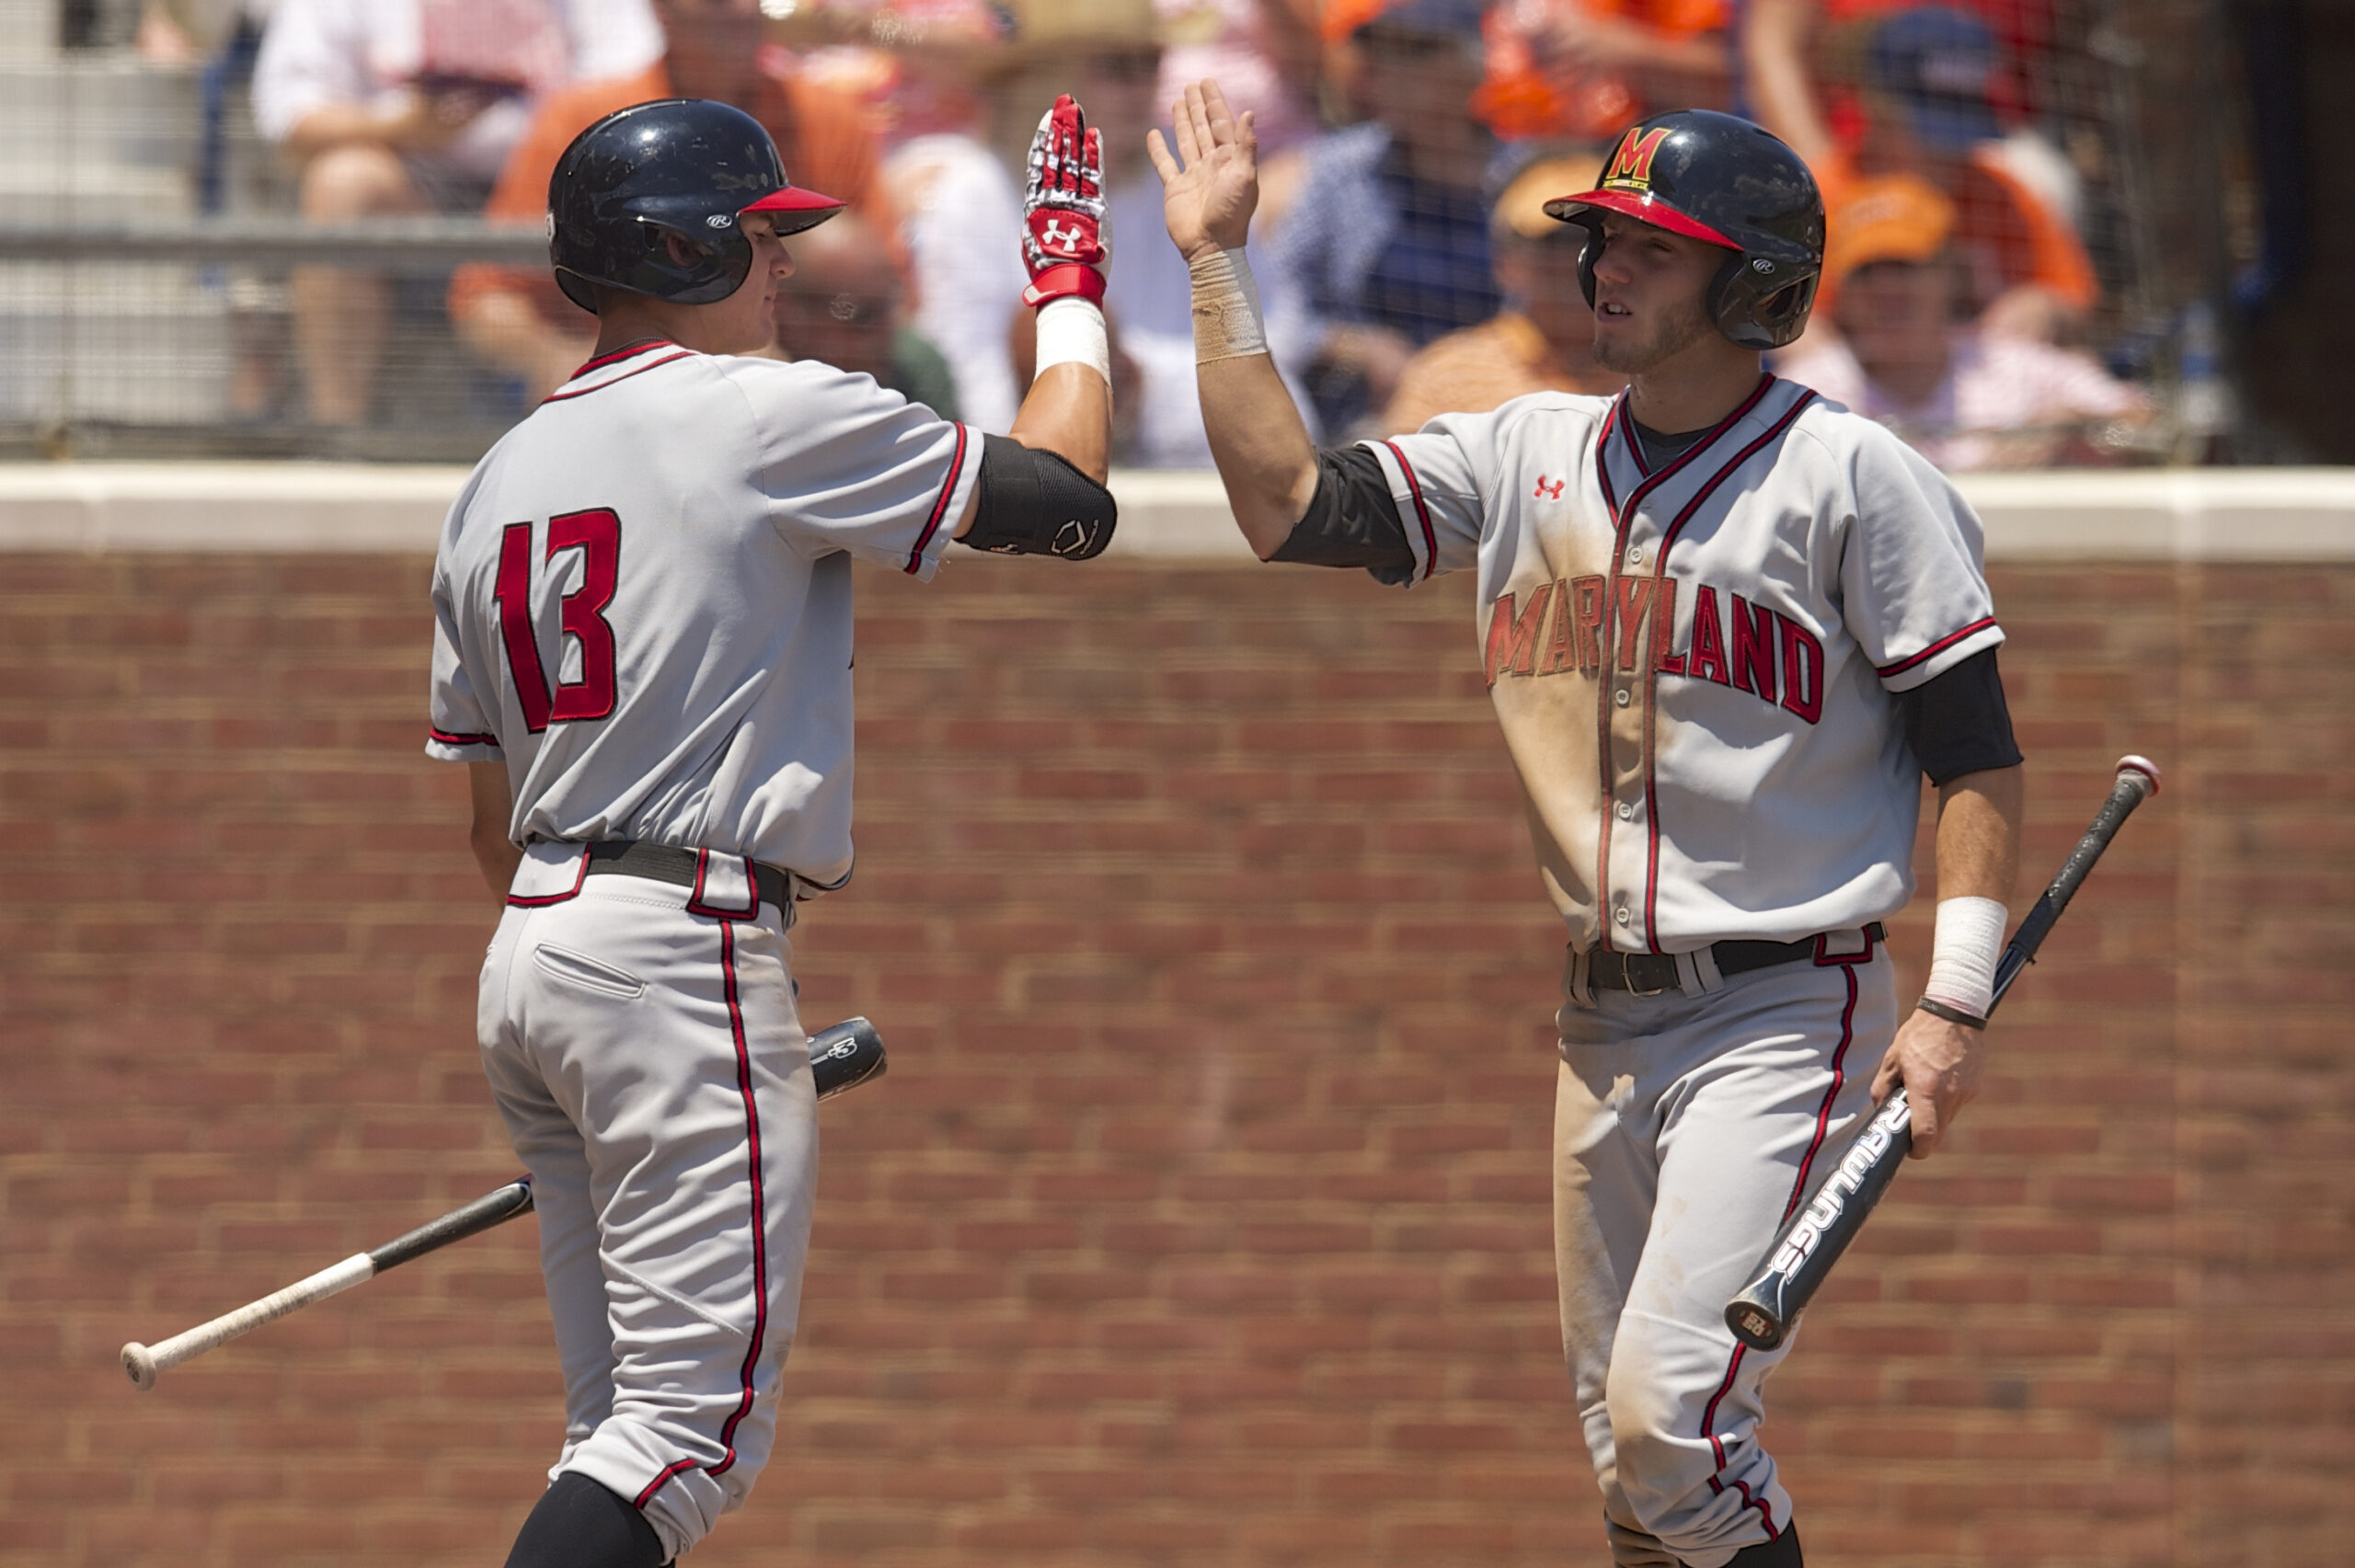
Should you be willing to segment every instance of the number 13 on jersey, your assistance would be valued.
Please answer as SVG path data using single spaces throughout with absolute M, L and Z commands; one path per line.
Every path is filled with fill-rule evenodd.
M 617 580 L 620 522 L 612 509 L 597 509 L 557 516 L 549 521 L 543 563 L 553 564 L 560 553 L 581 551 L 580 584 L 562 596 L 556 684 L 552 687 L 539 655 L 532 613 L 533 523 L 514 523 L 504 528 L 495 591 L 509 666 L 527 729 L 536 735 L 553 722 L 603 719 L 613 712 L 616 697 L 616 653 L 614 631 L 603 614 L 613 600 Z M 564 639 L 576 642 L 581 653 L 578 681 L 562 680 Z

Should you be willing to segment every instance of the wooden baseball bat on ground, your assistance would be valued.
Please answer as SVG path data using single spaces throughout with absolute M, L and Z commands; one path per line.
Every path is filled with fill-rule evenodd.
M 152 1345 L 132 1341 L 121 1349 L 121 1362 L 133 1386 L 143 1391 L 153 1389 L 162 1372 L 262 1325 L 362 1283 L 393 1267 L 500 1224 L 533 1209 L 533 1195 L 528 1176 L 505 1185 L 377 1248 L 356 1254 L 270 1294 Z M 817 1097 L 821 1100 L 850 1090 L 883 1073 L 887 1064 L 880 1036 L 866 1017 L 853 1017 L 811 1036 L 809 1045 Z

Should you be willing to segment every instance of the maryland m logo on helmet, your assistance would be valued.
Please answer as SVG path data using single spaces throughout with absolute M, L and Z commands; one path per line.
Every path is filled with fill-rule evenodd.
M 1672 127 L 1660 127 L 1648 131 L 1639 126 L 1629 129 L 1614 155 L 1603 184 L 1605 189 L 1626 189 L 1648 191 L 1651 185 L 1653 162 L 1660 147 L 1670 136 Z

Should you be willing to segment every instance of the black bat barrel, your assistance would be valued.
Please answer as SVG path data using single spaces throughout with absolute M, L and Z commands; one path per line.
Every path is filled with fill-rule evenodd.
M 1738 1341 L 1761 1351 L 1777 1349 L 1872 1210 L 1911 1148 L 1911 1105 L 1901 1087 L 1894 1092 L 1770 1243 L 1746 1288 L 1726 1306 L 1725 1321 Z M 2140 756 L 2122 758 L 2109 795 L 2081 839 L 2002 954 L 1996 970 L 1990 1016 L 2036 953 L 2127 817 L 2159 787 L 2157 766 Z
M 822 1100 L 856 1088 L 884 1074 L 888 1062 L 878 1029 L 865 1016 L 853 1016 L 817 1033 L 810 1038 L 810 1051 L 817 1098 Z

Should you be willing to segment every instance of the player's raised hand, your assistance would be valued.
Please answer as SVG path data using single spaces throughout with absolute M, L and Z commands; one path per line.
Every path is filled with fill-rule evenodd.
M 1083 109 L 1067 93 L 1042 117 L 1028 157 L 1025 200 L 1024 258 L 1032 280 L 1023 299 L 1035 308 L 1058 298 L 1074 296 L 1100 303 L 1105 286 L 1103 269 L 1109 258 L 1104 232 L 1107 210 L 1102 172 L 1100 132 L 1087 126 Z
M 1176 147 L 1173 152 L 1157 129 L 1148 133 L 1148 151 L 1165 186 L 1165 220 L 1173 241 L 1189 260 L 1217 250 L 1243 248 L 1258 196 L 1256 130 L 1250 111 L 1235 118 L 1214 79 L 1188 86 L 1183 99 L 1173 106 Z

